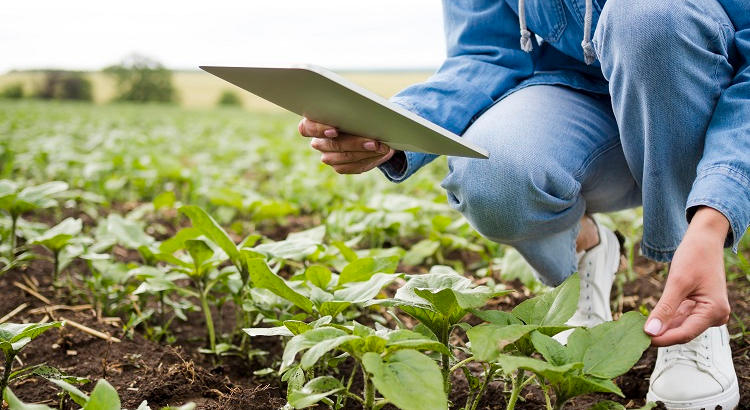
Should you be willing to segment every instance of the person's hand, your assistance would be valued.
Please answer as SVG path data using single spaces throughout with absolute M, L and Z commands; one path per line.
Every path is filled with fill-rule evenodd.
M 698 336 L 709 327 L 717 326 L 727 323 L 730 312 L 728 300 L 723 258 L 723 247 L 729 226 L 727 219 L 720 212 L 708 207 L 701 207 L 696 212 L 682 241 L 674 255 L 663 294 L 647 320 L 644 331 L 652 337 L 652 346 L 667 346 L 686 343 Z
M 333 127 L 303 118 L 300 122 L 298 128 L 301 135 L 311 138 L 311 147 L 321 152 L 321 162 L 331 166 L 338 174 L 357 174 L 368 171 L 382 164 L 392 157 L 395 151 L 381 142 L 359 136 L 340 133 Z

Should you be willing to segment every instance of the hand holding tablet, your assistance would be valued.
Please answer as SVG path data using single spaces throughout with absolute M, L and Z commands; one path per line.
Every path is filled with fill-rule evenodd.
M 356 148 L 357 143 L 364 143 L 369 139 L 382 142 L 392 149 L 477 158 L 487 158 L 487 151 L 466 141 L 454 134 L 370 92 L 323 68 L 311 66 L 295 67 L 231 67 L 201 66 L 202 69 L 288 110 L 298 114 L 311 121 L 307 124 L 303 120 L 300 131 L 305 135 L 314 138 L 329 138 L 329 142 L 312 140 L 313 147 L 325 153 L 333 153 L 322 158 L 341 165 L 342 155 L 336 155 L 337 149 L 339 154 L 346 152 L 349 157 L 369 166 L 368 159 L 382 163 L 393 154 L 391 149 L 384 153 L 377 150 L 383 145 L 379 143 L 375 151 L 369 151 L 362 145 L 364 151 L 347 151 L 342 149 Z M 321 123 L 333 127 L 339 136 L 332 138 L 324 133 Z

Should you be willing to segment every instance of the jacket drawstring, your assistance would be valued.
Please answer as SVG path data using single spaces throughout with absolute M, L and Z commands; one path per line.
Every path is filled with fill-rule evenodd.
M 596 58 L 596 54 L 592 44 L 591 37 L 591 32 L 593 8 L 593 0 L 586 0 L 585 7 L 584 25 L 583 34 L 583 39 L 581 45 L 583 49 L 584 59 L 586 64 L 589 65 L 593 63 Z
M 591 32 L 593 16 L 593 0 L 585 0 L 585 10 L 583 34 L 583 38 L 581 45 L 583 50 L 584 60 L 587 65 L 592 64 L 596 58 L 596 54 L 591 39 Z M 520 41 L 520 48 L 527 53 L 532 51 L 533 47 L 531 39 L 531 34 L 526 25 L 525 0 L 519 0 L 518 5 L 518 11 L 520 32 L 521 36 Z
M 531 32 L 527 29 L 526 25 L 525 4 L 525 0 L 519 0 L 518 10 L 520 31 L 521 36 L 520 41 L 520 46 L 522 50 L 528 53 L 532 51 L 533 45 L 531 39 Z

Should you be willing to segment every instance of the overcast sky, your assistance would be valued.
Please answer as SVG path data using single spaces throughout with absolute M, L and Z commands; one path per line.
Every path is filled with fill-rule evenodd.
M 202 64 L 244 65 L 266 65 L 296 63 L 311 63 L 337 69 L 356 68 L 435 68 L 444 56 L 440 2 L 436 0 L 266 0 L 132 0 L 127 2 L 100 0 L 22 0 L 3 2 L 0 29 L 0 73 L 13 69 L 43 68 L 98 69 L 117 62 L 130 53 L 138 53 L 157 59 L 170 68 L 191 70 Z

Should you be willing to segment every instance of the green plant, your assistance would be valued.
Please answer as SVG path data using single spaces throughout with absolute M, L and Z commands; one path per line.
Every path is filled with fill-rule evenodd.
M 9 265 L 15 260 L 17 239 L 16 229 L 18 224 L 19 217 L 24 213 L 42 208 L 48 208 L 58 205 L 54 196 L 68 189 L 68 184 L 58 181 L 49 182 L 39 185 L 20 188 L 18 184 L 9 180 L 0 180 L 0 209 L 6 212 L 11 217 L 11 228 L 9 234 L 10 248 L 8 259 L 4 261 L 6 265 Z
M 390 402 L 403 410 L 430 408 L 435 409 L 447 408 L 447 396 L 441 385 L 442 376 L 439 368 L 433 360 L 420 351 L 434 351 L 447 354 L 447 348 L 434 338 L 407 329 L 395 330 L 382 329 L 377 331 L 355 322 L 351 326 L 331 325 L 329 316 L 310 324 L 293 321 L 284 322 L 289 334 L 295 334 L 285 347 L 280 370 L 288 384 L 288 398 L 290 405 L 296 408 L 306 407 L 321 401 L 336 409 L 343 408 L 348 397 L 356 400 L 367 410 L 380 408 Z M 316 373 L 329 371 L 347 357 L 353 358 L 356 364 L 349 374 L 340 380 L 331 376 L 316 376 Z M 360 368 L 364 379 L 364 390 L 361 397 L 351 390 L 352 380 Z M 296 355 L 303 352 L 298 365 L 293 366 Z M 335 350 L 343 351 L 345 356 L 332 356 Z M 335 403 L 326 397 L 334 394 L 338 396 Z M 383 399 L 376 399 L 376 389 L 383 395 Z M 418 390 L 422 395 L 413 395 Z
M 80 219 L 67 218 L 55 226 L 30 241 L 31 244 L 38 244 L 43 246 L 53 253 L 53 261 L 54 265 L 53 272 L 53 283 L 57 285 L 60 268 L 60 255 L 64 248 L 69 245 L 76 235 L 80 234 L 82 227 L 82 223 Z
M 0 324 L 0 348 L 4 355 L 4 371 L 0 385 L 0 391 L 4 391 L 10 381 L 19 375 L 23 373 L 23 369 L 13 372 L 12 370 L 15 357 L 28 343 L 49 329 L 63 326 L 62 322 L 51 322 L 47 323 L 36 323 L 28 324 L 6 323 Z
M 104 379 L 99 380 L 90 394 L 86 394 L 73 385 L 62 379 L 49 379 L 49 381 L 56 385 L 64 392 L 77 404 L 81 406 L 81 410 L 121 410 L 121 401 L 119 395 L 112 385 Z M 3 398 L 8 404 L 10 410 L 53 410 L 51 407 L 39 404 L 28 404 L 23 402 L 14 395 L 10 388 L 6 388 L 3 392 Z M 160 410 L 192 410 L 196 407 L 194 403 L 188 403 L 179 407 L 164 407 Z M 152 410 L 144 400 L 136 410 Z
M 398 289 L 393 299 L 372 301 L 371 304 L 375 304 L 395 306 L 417 320 L 442 344 L 446 347 L 441 359 L 444 388 L 446 392 L 450 391 L 450 373 L 452 355 L 450 343 L 450 336 L 454 329 L 460 327 L 459 322 L 472 309 L 484 306 L 489 299 L 511 292 L 507 290 L 500 290 L 492 289 L 486 286 L 475 286 L 471 281 L 446 266 L 433 266 L 429 274 L 409 276 L 406 284 Z

